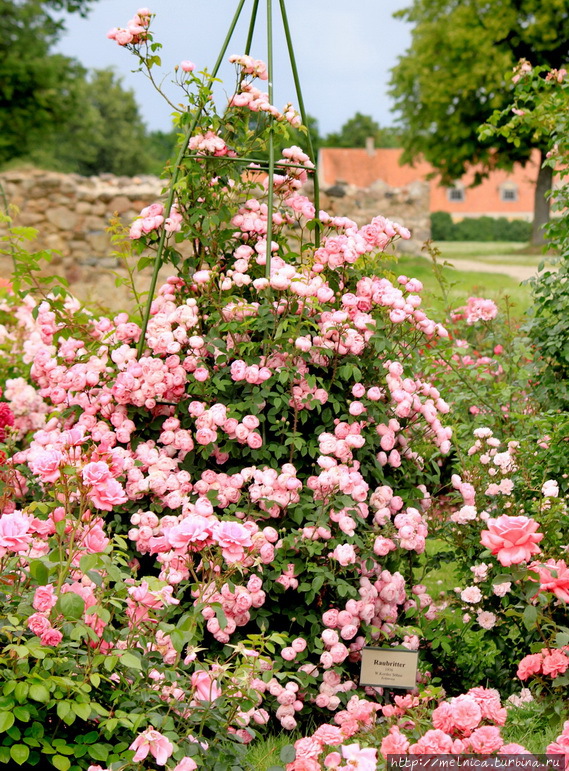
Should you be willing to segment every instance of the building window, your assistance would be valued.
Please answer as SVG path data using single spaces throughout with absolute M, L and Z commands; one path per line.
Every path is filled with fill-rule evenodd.
M 512 185 L 507 185 L 500 187 L 500 197 L 501 201 L 506 202 L 514 202 L 518 200 L 518 195 L 516 186 Z
M 447 197 L 450 202 L 465 202 L 465 192 L 464 188 L 460 187 L 453 187 L 451 188 L 447 188 Z

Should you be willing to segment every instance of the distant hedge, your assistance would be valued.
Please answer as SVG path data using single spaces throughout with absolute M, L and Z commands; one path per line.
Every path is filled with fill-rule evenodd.
M 530 241 L 532 224 L 522 220 L 514 220 L 510 221 L 503 217 L 495 218 L 484 216 L 477 218 L 466 218 L 459 222 L 453 222 L 450 213 L 439 211 L 431 214 L 431 236 L 434 241 L 516 241 L 525 242 Z

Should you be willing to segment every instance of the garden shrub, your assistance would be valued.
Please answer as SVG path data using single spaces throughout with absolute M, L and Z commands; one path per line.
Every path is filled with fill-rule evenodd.
M 545 164 L 554 168 L 560 183 L 549 193 L 553 209 L 557 214 L 546 227 L 548 249 L 556 251 L 558 256 L 548 259 L 548 265 L 540 264 L 540 272 L 530 282 L 533 299 L 526 330 L 537 351 L 538 373 L 535 382 L 536 391 L 544 404 L 565 409 L 569 403 L 568 379 L 569 375 L 569 327 L 567 322 L 568 294 L 569 221 L 568 216 L 569 191 L 567 183 L 567 160 L 569 156 L 569 121 L 567 108 L 569 101 L 569 84 L 565 70 L 554 70 L 550 72 L 543 66 L 534 67 L 523 59 L 514 74 L 515 92 L 513 104 L 505 111 L 494 115 L 490 125 L 483 127 L 483 135 L 499 133 L 515 143 L 518 131 L 530 128 L 534 134 L 548 149 Z
M 495 218 L 486 216 L 478 217 L 466 217 L 456 223 L 448 212 L 439 211 L 430 214 L 431 228 L 431 235 L 434 241 L 480 241 L 484 242 L 499 241 L 514 241 L 525 242 L 529 241 L 531 233 L 531 224 L 522 220 L 509 220 L 504 217 Z
M 280 111 L 254 83 L 269 76 L 262 61 L 236 55 L 237 86 L 224 113 L 211 100 L 212 75 L 185 61 L 175 73 L 190 103 L 179 115 L 178 159 L 167 172 L 167 199 L 144 208 L 128 233 L 139 266 L 168 262 L 178 269 L 143 306 L 132 275 L 137 312 L 109 317 L 92 313 L 36 271 L 41 254 L 26 254 L 24 243 L 34 231 L 11 227 L 15 276 L 0 302 L 3 398 L 0 408 L 0 593 L 5 611 L 0 620 L 0 762 L 73 771 L 165 766 L 170 771 L 247 769 L 246 745 L 263 731 L 305 729 L 309 734 L 281 752 L 288 771 L 377 766 L 378 752 L 523 752 L 502 738 L 507 714 L 498 693 L 480 686 L 479 678 L 542 674 L 554 699 L 563 682 L 569 630 L 563 627 L 566 586 L 564 502 L 546 464 L 560 456 L 555 430 L 523 443 L 509 433 L 515 414 L 532 416 L 521 344 L 502 354 L 491 335 L 497 307 L 485 298 L 472 298 L 442 326 L 421 310 L 421 282 L 395 272 L 384 250 L 410 233 L 380 215 L 361 228 L 348 219 L 318 211 L 299 190 L 314 167 L 298 146 L 284 149 L 275 174 L 249 162 L 300 121 L 290 104 Z M 361 648 L 368 643 L 422 650 L 417 691 L 401 696 L 357 684 Z M 125 29 L 109 33 L 149 70 L 159 64 L 148 11 L 143 8 Z M 433 563 L 426 546 L 431 531 L 455 564 L 458 592 L 434 600 L 423 581 Z M 452 451 L 450 401 L 458 414 L 472 405 Z M 183 259 L 176 245 L 191 242 L 194 254 Z

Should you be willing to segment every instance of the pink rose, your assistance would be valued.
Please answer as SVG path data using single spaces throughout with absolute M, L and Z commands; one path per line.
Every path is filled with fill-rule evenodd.
M 447 754 L 452 753 L 453 745 L 453 740 L 448 734 L 438 729 L 427 731 L 418 741 L 417 743 L 410 746 L 408 750 L 409 754 L 415 755 L 428 754 Z
M 217 524 L 213 532 L 213 539 L 221 546 L 224 559 L 230 563 L 240 561 L 244 555 L 244 548 L 252 546 L 252 542 L 250 532 L 241 523 L 232 521 L 224 521 Z
M 102 528 L 99 524 L 90 527 L 88 531 L 85 532 L 81 540 L 82 546 L 90 553 L 102 553 L 110 542 L 109 538 L 107 538 Z
M 492 554 L 496 555 L 500 563 L 504 566 L 508 566 L 528 561 L 533 555 L 541 551 L 537 545 L 543 538 L 543 533 L 535 533 L 540 524 L 533 519 L 525 516 L 516 516 L 502 515 L 496 519 L 488 519 L 486 523 L 489 529 L 481 531 L 481 543 L 491 550 Z
M 550 559 L 545 564 L 533 563 L 530 566 L 531 570 L 535 572 L 539 575 L 540 585 L 540 591 L 552 592 L 557 598 L 567 603 L 569 602 L 569 569 L 563 560 L 557 560 Z
M 46 450 L 33 457 L 29 464 L 33 473 L 41 478 L 42 482 L 55 482 L 60 476 L 60 471 L 59 469 L 63 459 L 62 453 L 57 450 Z
M 166 530 L 165 531 L 166 538 L 172 547 L 177 549 L 200 550 L 206 545 L 211 542 L 212 528 L 212 523 L 203 517 L 194 516 L 184 517 L 179 524 Z
M 540 673 L 542 668 L 543 659 L 541 653 L 537 653 L 535 654 L 531 654 L 523 658 L 518 665 L 517 675 L 519 679 L 524 680 L 528 679 L 532 675 Z
M 395 725 L 390 728 L 389 733 L 382 741 L 380 749 L 382 756 L 386 759 L 389 754 L 406 754 L 409 747 L 409 742 L 405 736 L 400 731 L 399 727 Z
M 167 737 L 150 727 L 136 738 L 129 748 L 136 751 L 132 762 L 139 762 L 145 759 L 149 753 L 154 757 L 158 765 L 165 765 L 168 759 L 172 755 L 174 747 Z
M 500 728 L 493 726 L 484 726 L 473 731 L 469 738 L 469 751 L 474 753 L 489 754 L 499 751 L 504 743 L 500 733 Z
M 480 707 L 477 703 L 475 699 L 466 695 L 460 695 L 450 701 L 453 722 L 456 728 L 464 732 L 469 732 L 478 726 L 482 719 L 482 712 Z
M 349 544 L 340 544 L 335 547 L 334 551 L 329 554 L 329 556 L 337 560 L 343 567 L 356 562 L 356 554 L 353 545 Z
M 198 700 L 211 702 L 214 701 L 222 695 L 222 691 L 218 685 L 211 672 L 207 670 L 198 670 L 192 674 L 191 679 L 192 686 L 195 690 L 195 695 Z
M 543 674 L 548 675 L 554 678 L 566 671 L 569 666 L 569 660 L 565 654 L 559 650 L 554 650 L 550 652 L 544 650 L 544 656 L 542 670 Z
M 25 515 L 18 511 L 14 511 L 11 513 L 0 515 L 0 550 L 4 549 L 9 551 L 18 552 L 27 550 L 32 539 L 32 533 L 30 531 L 32 523 L 32 518 Z
M 55 629 L 50 626 L 50 627 L 43 632 L 40 637 L 42 645 L 47 645 L 55 647 L 60 643 L 63 638 L 62 634 L 59 630 Z
M 57 602 L 57 598 L 54 594 L 54 589 L 53 585 L 48 585 L 46 586 L 40 586 L 36 588 L 33 601 L 33 608 L 41 613 L 48 613 Z
M 39 613 L 34 613 L 28 618 L 26 622 L 28 627 L 35 635 L 40 636 L 49 629 L 51 628 L 51 624 L 47 618 Z
M 111 476 L 109 468 L 107 464 L 101 461 L 97 462 L 90 462 L 81 470 L 82 478 L 86 485 L 91 486 L 99 485 Z
M 195 70 L 196 65 L 192 62 L 188 60 L 183 60 L 180 64 L 180 68 L 185 72 L 191 72 Z M 176 767 L 175 771 L 183 771 L 177 767 Z M 195 764 L 192 768 L 196 768 Z M 186 769 L 183 770 L 186 771 Z
M 113 478 L 107 478 L 104 482 L 102 486 L 93 488 L 89 494 L 91 500 L 97 508 L 108 511 L 112 511 L 114 507 L 125 503 L 128 499 L 122 486 L 118 481 Z

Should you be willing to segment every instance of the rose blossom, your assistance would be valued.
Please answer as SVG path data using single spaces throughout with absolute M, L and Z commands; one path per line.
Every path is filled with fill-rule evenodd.
M 150 727 L 136 738 L 129 748 L 131 750 L 137 750 L 133 758 L 133 762 L 139 762 L 145 759 L 149 753 L 154 757 L 157 765 L 165 765 L 168 759 L 172 755 L 174 747 L 167 737 Z
M 211 702 L 216 700 L 222 693 L 222 692 L 213 676 L 211 672 L 207 670 L 198 670 L 191 675 L 191 683 L 195 690 L 195 695 L 198 700 Z
M 32 533 L 29 532 L 32 522 L 32 518 L 25 515 L 18 511 L 14 511 L 0 516 L 0 554 L 2 549 L 15 552 L 20 552 L 27 549 L 32 539 Z
M 544 537 L 542 533 L 535 533 L 540 524 L 533 519 L 525 516 L 516 516 L 502 515 L 496 519 L 488 519 L 486 523 L 489 529 L 481 531 L 481 543 L 491 550 L 492 554 L 496 556 L 503 567 L 527 561 L 534 555 L 541 551 L 537 545 Z
M 35 635 L 40 636 L 49 629 L 51 628 L 51 624 L 47 618 L 39 613 L 35 613 L 28 617 L 27 622 L 28 627 Z
M 53 585 L 48 585 L 46 586 L 40 586 L 36 588 L 33 601 L 33 605 L 34 609 L 42 613 L 49 612 L 56 603 L 58 598 L 54 594 L 54 589 Z

